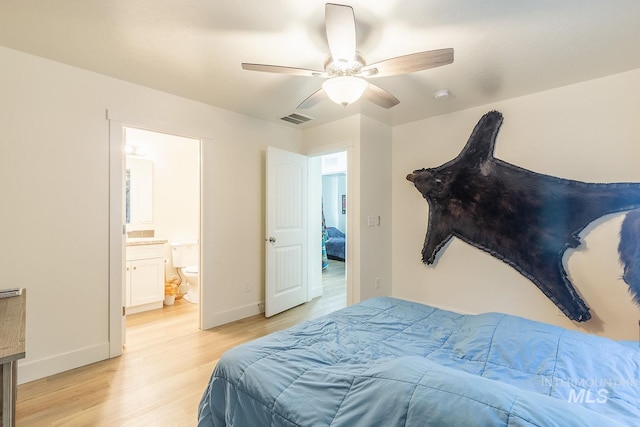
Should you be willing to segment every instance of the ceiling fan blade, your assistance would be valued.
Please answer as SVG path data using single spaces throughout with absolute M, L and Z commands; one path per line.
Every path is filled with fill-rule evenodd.
M 446 65 L 452 63 L 454 59 L 454 52 L 452 48 L 441 49 L 421 52 L 397 57 L 389 59 L 363 67 L 360 74 L 367 77 L 383 77 L 414 72 Z
M 349 6 L 327 3 L 325 6 L 325 22 L 327 39 L 332 59 L 337 62 L 343 61 L 348 62 L 354 61 L 356 54 L 356 34 L 355 19 L 353 9 Z
M 396 97 L 385 90 L 373 84 L 369 83 L 368 86 L 363 94 L 363 98 L 364 98 L 384 108 L 388 109 L 396 105 L 400 102 Z
M 323 71 L 314 70 L 299 68 L 282 66 L 259 64 L 246 63 L 242 63 L 242 68 L 246 70 L 255 71 L 283 74 L 305 76 L 324 77 L 328 77 L 327 73 Z
M 323 100 L 328 99 L 328 97 L 324 89 L 321 88 L 308 97 L 297 106 L 296 109 L 307 109 L 312 107 L 318 103 Z

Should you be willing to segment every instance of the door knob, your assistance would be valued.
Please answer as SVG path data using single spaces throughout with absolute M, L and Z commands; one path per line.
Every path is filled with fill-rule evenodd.
M 274 243 L 276 242 L 276 238 L 274 237 L 269 237 L 268 240 L 270 243 Z

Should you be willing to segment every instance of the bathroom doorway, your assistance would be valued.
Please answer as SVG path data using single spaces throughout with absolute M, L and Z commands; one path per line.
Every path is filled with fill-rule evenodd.
M 148 319 L 153 318 L 156 323 L 158 310 L 164 311 L 161 318 L 180 316 L 198 330 L 200 317 L 199 255 L 201 201 L 200 140 L 132 127 L 124 126 L 125 166 L 123 212 L 126 224 L 125 245 L 125 320 L 127 327 L 134 325 L 138 327 Z

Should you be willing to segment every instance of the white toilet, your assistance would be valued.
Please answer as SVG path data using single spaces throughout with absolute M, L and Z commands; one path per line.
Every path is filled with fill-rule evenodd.
M 173 265 L 179 273 L 184 282 L 187 286 L 187 292 L 184 296 L 184 299 L 195 304 L 199 303 L 200 296 L 199 281 L 199 247 L 197 242 L 173 242 L 171 244 Z

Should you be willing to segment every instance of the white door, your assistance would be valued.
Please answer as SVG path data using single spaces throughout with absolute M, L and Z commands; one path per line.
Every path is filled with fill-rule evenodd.
M 302 155 L 274 148 L 269 146 L 267 150 L 266 229 L 266 288 L 265 315 L 269 317 L 307 301 L 307 157 Z

